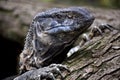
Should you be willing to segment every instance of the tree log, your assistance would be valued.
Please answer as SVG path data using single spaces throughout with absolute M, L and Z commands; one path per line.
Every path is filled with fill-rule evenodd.
M 120 32 L 112 31 L 114 32 L 110 32 L 103 35 L 105 36 L 100 37 L 102 36 L 95 37 L 91 40 L 83 45 L 79 51 L 78 51 L 70 57 L 63 63 L 66 65 L 68 65 L 71 71 L 71 73 L 70 74 L 65 76 L 65 80 L 119 80 L 120 78 Z

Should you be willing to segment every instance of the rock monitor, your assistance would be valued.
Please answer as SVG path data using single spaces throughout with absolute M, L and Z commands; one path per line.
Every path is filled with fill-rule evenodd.
M 20 55 L 19 67 L 20 73 L 24 73 L 13 80 L 35 80 L 50 79 L 55 80 L 55 78 L 53 74 L 56 74 L 54 73 L 61 75 L 62 80 L 63 78 L 60 70 L 65 69 L 67 70 L 66 66 L 57 63 L 60 63 L 65 59 L 68 52 L 71 48 L 72 45 L 81 34 L 88 29 L 93 22 L 94 20 L 94 18 L 91 13 L 84 8 L 78 7 L 72 7 L 68 8 L 54 8 L 37 14 L 32 21 L 30 28 L 26 37 L 26 39 L 23 51 L 22 52 Z

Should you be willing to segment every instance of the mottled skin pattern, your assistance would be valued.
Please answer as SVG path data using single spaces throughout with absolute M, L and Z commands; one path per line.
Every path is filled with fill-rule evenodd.
M 41 71 L 40 69 L 39 74 L 43 72 L 45 71 L 43 70 L 42 69 L 46 68 L 43 66 L 47 66 L 53 63 L 61 63 L 65 58 L 68 51 L 70 50 L 71 46 L 75 41 L 78 37 L 80 35 L 89 28 L 89 26 L 93 23 L 94 19 L 94 18 L 86 9 L 79 7 L 72 7 L 70 8 L 66 8 L 62 9 L 60 8 L 56 8 L 43 12 L 37 14 L 34 18 L 32 22 L 28 33 L 26 39 L 24 48 L 21 54 L 20 55 L 20 63 L 19 61 L 20 67 L 20 73 L 22 73 L 30 70 L 39 69 L 41 68 Z

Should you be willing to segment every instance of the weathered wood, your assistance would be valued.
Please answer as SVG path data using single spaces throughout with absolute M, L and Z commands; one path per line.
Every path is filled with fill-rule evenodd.
M 66 61 L 63 63 L 69 66 L 71 71 L 72 72 L 68 75 L 64 77 L 66 77 L 65 80 L 119 80 L 120 78 L 120 32 L 112 31 L 114 32 L 111 32 L 104 34 L 104 36 L 95 37 L 87 43 L 84 45 L 83 45 L 81 49 L 73 55 Z

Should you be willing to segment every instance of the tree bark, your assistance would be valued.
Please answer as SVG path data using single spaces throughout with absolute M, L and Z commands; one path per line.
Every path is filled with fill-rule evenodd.
M 104 36 L 95 37 L 91 40 L 83 45 L 79 51 L 77 52 L 64 62 L 64 64 L 68 65 L 70 68 L 71 72 L 70 74 L 65 76 L 65 80 L 119 80 L 120 78 L 120 32 L 112 31 L 114 32 L 111 32 L 104 34 Z

